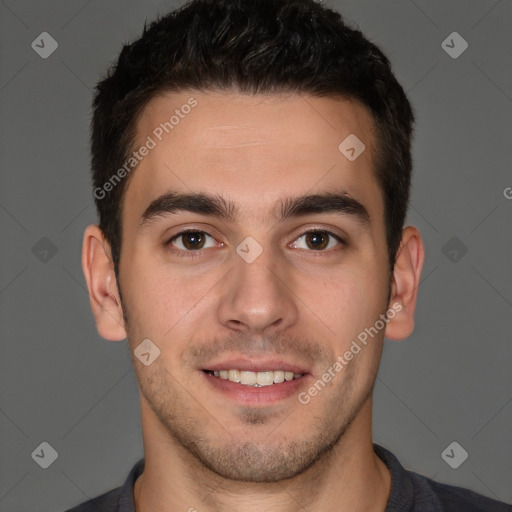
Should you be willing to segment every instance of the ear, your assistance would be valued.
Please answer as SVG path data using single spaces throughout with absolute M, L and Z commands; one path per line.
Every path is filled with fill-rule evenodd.
M 91 306 L 95 319 L 98 332 L 103 338 L 113 341 L 123 340 L 127 337 L 119 293 L 112 260 L 110 246 L 98 225 L 90 225 L 85 229 L 82 248 L 82 266 L 89 293 Z
M 389 321 L 386 326 L 385 337 L 394 340 L 402 340 L 409 336 L 414 328 L 414 314 L 419 283 L 424 260 L 424 248 L 419 231 L 414 226 L 406 226 L 402 232 L 402 238 L 393 271 L 389 309 L 395 312 L 395 316 L 388 315 Z

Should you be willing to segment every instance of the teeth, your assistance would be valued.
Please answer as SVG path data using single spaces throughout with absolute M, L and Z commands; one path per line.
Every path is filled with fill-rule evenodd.
M 285 379 L 285 372 L 283 371 L 274 371 L 274 377 L 273 382 L 276 383 L 282 383 Z
M 241 371 L 240 374 L 240 383 L 242 384 L 249 385 L 253 385 L 257 383 L 257 374 L 253 372 L 247 371 Z
M 293 372 L 280 370 L 272 371 L 250 372 L 252 371 L 242 371 L 234 369 L 228 370 L 213 371 L 214 376 L 233 382 L 255 387 L 261 387 L 293 380 L 302 376 L 302 374 L 298 374 Z
M 274 371 L 268 371 L 264 372 L 259 372 L 255 375 L 257 375 L 257 383 L 261 386 L 267 386 L 273 384 L 274 375 Z
M 229 370 L 228 373 L 228 379 L 233 382 L 237 382 L 237 383 L 241 381 L 241 372 L 238 370 Z

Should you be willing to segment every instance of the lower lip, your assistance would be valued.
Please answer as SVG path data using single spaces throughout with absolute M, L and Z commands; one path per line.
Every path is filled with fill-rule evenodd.
M 268 405 L 268 404 L 282 400 L 298 393 L 301 388 L 307 385 L 310 375 L 306 374 L 299 378 L 273 385 L 257 387 L 249 386 L 234 382 L 227 379 L 222 379 L 211 374 L 201 371 L 204 377 L 213 388 L 234 400 L 247 404 L 255 405 L 262 404 Z

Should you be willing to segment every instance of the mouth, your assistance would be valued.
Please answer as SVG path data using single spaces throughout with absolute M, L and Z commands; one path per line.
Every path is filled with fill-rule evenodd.
M 210 364 L 200 372 L 204 376 L 205 382 L 212 391 L 238 403 L 251 406 L 260 406 L 273 404 L 292 397 L 305 387 L 311 383 L 312 375 L 305 367 L 276 359 L 259 359 L 236 358 Z
M 306 373 L 296 373 L 292 371 L 284 370 L 273 370 L 253 371 L 234 369 L 210 370 L 204 368 L 203 372 L 216 378 L 247 386 L 256 388 L 276 385 L 302 378 Z

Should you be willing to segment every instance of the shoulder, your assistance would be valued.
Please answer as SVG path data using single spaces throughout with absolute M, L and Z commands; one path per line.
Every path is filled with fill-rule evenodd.
M 96 497 L 66 511 L 64 512 L 118 512 L 119 508 L 119 500 L 122 488 L 119 487 L 108 492 Z
M 422 476 L 426 480 L 433 493 L 435 494 L 441 505 L 443 511 L 452 512 L 458 511 L 473 512 L 512 512 L 512 505 L 508 505 L 500 501 L 495 500 L 477 493 L 468 489 L 441 483 Z
M 135 510 L 133 496 L 134 483 L 143 471 L 145 464 L 145 459 L 141 458 L 132 467 L 123 485 L 98 496 L 64 512 L 132 512 Z
M 411 470 L 404 468 L 395 455 L 388 450 L 374 443 L 374 451 L 384 462 L 390 471 L 391 475 L 391 489 L 386 512 L 508 512 L 512 512 L 512 505 L 495 500 L 465 488 L 442 483 L 434 480 Z

